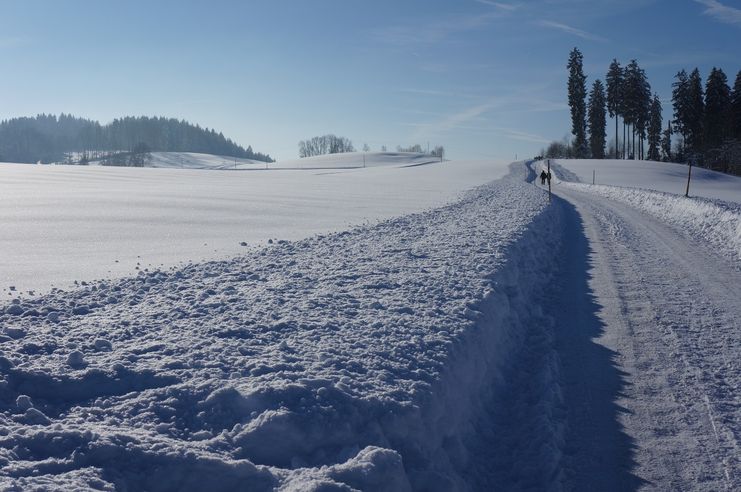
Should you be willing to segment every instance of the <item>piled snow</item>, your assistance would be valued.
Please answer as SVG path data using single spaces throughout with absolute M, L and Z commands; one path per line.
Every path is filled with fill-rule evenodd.
M 726 202 L 716 199 L 697 198 L 643 189 L 618 186 L 590 185 L 580 184 L 568 181 L 574 179 L 572 161 L 559 161 L 552 166 L 557 178 L 563 180 L 561 185 L 593 193 L 629 204 L 673 226 L 684 234 L 712 245 L 730 259 L 734 265 L 738 265 L 741 258 L 741 178 L 723 175 L 702 169 L 692 173 L 697 179 L 694 189 L 700 190 L 709 195 L 730 197 L 734 201 Z M 651 171 L 644 169 L 631 179 L 643 182 L 645 187 L 650 181 Z M 706 185 L 709 179 L 716 187 Z M 729 187 L 734 184 L 737 186 L 735 192 Z M 630 181 L 625 176 L 621 182 Z M 651 166 L 664 163 L 650 163 Z M 613 161 L 618 164 L 625 161 Z
M 478 161 L 446 162 L 405 168 L 419 161 L 412 156 L 394 158 L 395 165 L 353 169 L 256 171 L 234 172 L 207 170 L 58 166 L 0 165 L 0 221 L 4 230 L 0 238 L 0 276 L 3 290 L 15 285 L 16 290 L 47 290 L 51 284 L 67 288 L 72 282 L 127 275 L 150 266 L 171 266 L 182 262 L 224 258 L 245 252 L 245 246 L 264 245 L 270 239 L 295 240 L 440 206 L 456 199 L 463 191 L 506 175 L 507 164 Z M 339 166 L 343 157 L 350 166 L 353 155 L 332 156 L 327 166 Z
M 555 162 L 569 172 L 563 179 L 591 184 L 594 170 L 596 177 L 596 184 L 645 189 L 683 195 L 685 194 L 688 172 L 688 165 L 650 161 L 628 160 L 593 160 L 589 159 L 577 160 L 560 159 Z M 690 195 L 712 199 L 741 203 L 741 178 L 693 166 Z
M 686 197 L 651 191 L 617 187 L 584 185 L 565 183 L 565 185 L 594 193 L 608 198 L 625 202 L 658 218 L 664 222 L 673 225 L 677 229 L 701 242 L 707 242 L 732 260 L 734 265 L 740 266 L 741 256 L 741 204 Z
M 19 298 L 0 308 L 0 351 L 0 483 L 5 487 L 93 488 L 107 490 L 273 490 L 450 490 L 465 487 L 477 422 L 487 419 L 485 407 L 503 382 L 504 371 L 538 314 L 531 301 L 548 280 L 541 252 L 557 247 L 560 208 L 548 206 L 542 190 L 525 183 L 522 165 L 519 176 L 485 185 L 444 207 L 342 232 L 293 242 L 282 241 L 249 256 L 148 273 L 117 281 L 100 281 L 69 292 L 55 291 L 36 299 Z

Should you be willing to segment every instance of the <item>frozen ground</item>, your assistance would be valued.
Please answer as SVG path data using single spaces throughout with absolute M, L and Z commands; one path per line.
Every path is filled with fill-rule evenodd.
M 555 165 L 554 200 L 549 204 L 544 188 L 530 184 L 536 167 L 515 163 L 506 177 L 468 191 L 446 205 L 334 233 L 252 248 L 243 256 L 185 266 L 33 296 L 15 293 L 0 309 L 0 489 L 193 490 L 586 490 L 740 490 L 741 366 L 738 233 L 741 229 L 738 194 L 690 199 L 660 191 L 578 183 L 568 161 Z M 648 168 L 640 182 L 649 182 L 656 168 Z M 374 171 L 434 168 L 385 168 Z
M 713 199 L 689 198 L 660 192 L 568 182 L 577 162 L 558 161 L 554 189 L 565 211 L 565 245 L 549 302 L 554 308 L 549 312 L 555 321 L 556 349 L 561 359 L 562 388 L 568 411 L 565 439 L 564 486 L 579 490 L 627 490 L 639 488 L 667 490 L 739 490 L 741 486 L 741 365 L 741 342 L 739 337 L 741 266 L 741 179 L 707 172 L 696 173 L 696 191 Z M 644 188 L 654 187 L 654 175 L 666 175 L 650 163 L 639 179 Z
M 36 299 L 20 298 L 4 306 L 0 390 L 0 462 L 6 486 L 22 489 L 36 486 L 117 488 L 124 490 L 352 490 L 446 490 L 466 488 L 473 462 L 471 451 L 479 441 L 475 426 L 488 426 L 487 405 L 508 374 L 508 366 L 539 319 L 539 308 L 530 304 L 548 278 L 547 263 L 538 262 L 539 248 L 556 248 L 559 212 L 548 206 L 543 192 L 525 182 L 522 164 L 512 177 L 478 188 L 451 205 L 344 232 L 292 242 L 281 242 L 248 256 L 167 271 L 143 273 L 121 281 L 93 283 L 72 292 L 56 291 Z M 529 479 L 547 483 L 554 464 Z M 551 435 L 535 433 L 533 444 Z
M 443 205 L 457 198 L 464 190 L 506 175 L 506 164 L 487 162 L 448 162 L 423 165 L 418 154 L 380 154 L 373 158 L 378 166 L 356 169 L 338 169 L 343 162 L 353 167 L 356 155 L 328 156 L 325 169 L 228 171 L 208 170 L 19 165 L 0 164 L 0 266 L 2 290 L 48 290 L 49 286 L 69 287 L 73 282 L 135 274 L 137 269 L 225 257 L 244 252 L 246 245 L 265 245 L 269 239 L 294 240 Z M 317 168 L 323 160 L 315 158 L 309 161 Z
M 674 194 L 685 195 L 689 167 L 683 164 L 634 160 L 557 160 L 566 170 L 572 172 L 566 179 L 592 184 L 593 172 L 595 170 L 596 184 L 654 190 Z M 736 202 L 741 202 L 741 178 L 700 168 L 693 167 L 690 196 Z

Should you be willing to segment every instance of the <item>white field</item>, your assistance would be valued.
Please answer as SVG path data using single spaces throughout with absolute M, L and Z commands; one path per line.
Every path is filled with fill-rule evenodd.
M 246 252 L 242 242 L 252 245 L 264 244 L 270 239 L 293 240 L 438 206 L 455 199 L 462 191 L 498 178 L 507 173 L 505 162 L 448 162 L 406 167 L 424 162 L 417 154 L 365 156 L 373 165 L 366 168 L 341 169 L 356 166 L 357 154 L 301 161 L 325 169 L 261 170 L 233 172 L 213 170 L 21 165 L 0 164 L 0 221 L 3 230 L 0 239 L 0 287 L 5 290 L 45 290 L 51 286 L 64 287 L 76 281 L 134 274 L 138 268 L 225 257 Z
M 577 176 L 581 182 L 591 184 L 594 170 L 596 177 L 596 184 L 647 189 L 685 195 L 689 167 L 683 164 L 633 160 L 598 160 L 584 159 L 582 160 L 557 160 L 556 162 Z M 690 196 L 695 196 L 734 202 L 741 202 L 741 178 L 693 166 L 690 188 Z
M 146 167 L 163 168 L 189 169 L 236 170 L 287 169 L 343 169 L 369 167 L 409 165 L 413 166 L 435 162 L 439 159 L 424 154 L 414 153 L 383 152 L 367 153 L 358 152 L 329 155 L 300 159 L 294 159 L 270 163 L 255 160 L 208 154 L 188 152 L 153 152 Z M 99 161 L 92 161 L 90 165 L 99 165 Z
M 533 167 L 520 163 L 510 166 L 506 176 L 453 199 L 461 191 L 505 173 L 505 166 L 471 162 L 355 169 L 233 172 L 153 169 L 92 169 L 7 166 L 0 168 L 3 197 L 3 240 L 26 233 L 15 245 L 29 261 L 39 257 L 39 239 L 28 231 L 63 230 L 65 241 L 47 240 L 63 268 L 95 262 L 109 254 L 158 246 L 170 261 L 198 253 L 204 235 L 218 236 L 246 255 L 85 285 L 32 297 L 15 291 L 0 308 L 0 489 L 17 490 L 319 490 L 636 490 L 647 484 L 661 490 L 741 490 L 739 451 L 739 343 L 741 264 L 741 209 L 732 178 L 700 173 L 697 185 L 710 199 L 635 188 L 577 183 L 569 161 L 556 164 L 555 199 L 549 200 L 544 187 L 527 182 Z M 332 234 L 247 250 L 233 245 L 243 236 L 288 238 L 450 202 L 446 206 Z M 602 163 L 603 172 L 650 187 L 663 168 L 647 165 L 626 177 L 624 162 Z M 726 191 L 710 190 L 716 179 L 729 182 Z

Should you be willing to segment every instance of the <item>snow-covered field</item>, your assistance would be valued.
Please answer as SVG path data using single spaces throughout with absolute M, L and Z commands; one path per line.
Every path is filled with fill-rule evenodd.
M 240 170 L 281 169 L 344 169 L 386 166 L 413 166 L 436 162 L 440 159 L 419 153 L 377 152 L 364 153 L 360 152 L 326 155 L 308 158 L 287 160 L 270 163 L 248 159 L 191 152 L 152 152 L 146 167 L 181 169 Z M 99 161 L 92 161 L 90 165 L 100 165 Z
M 0 459 L 6 483 L 19 487 L 90 487 L 133 490 L 266 490 L 278 487 L 289 490 L 385 490 L 465 488 L 466 474 L 472 462 L 467 450 L 478 438 L 472 426 L 486 421 L 486 406 L 540 311 L 529 304 L 547 278 L 538 256 L 540 247 L 555 248 L 558 212 L 548 207 L 543 192 L 525 182 L 522 164 L 513 177 L 480 187 L 448 206 L 334 234 L 275 245 L 232 260 L 194 265 L 178 270 L 142 273 L 129 279 L 93 283 L 71 292 L 56 291 L 39 298 L 18 298 L 3 309 L 2 363 Z
M 188 490 L 602 490 L 737 490 L 741 487 L 739 327 L 741 271 L 733 247 L 738 238 L 738 179 L 700 174 L 697 184 L 708 198 L 686 198 L 660 191 L 578 183 L 578 161 L 554 164 L 556 197 L 549 203 L 545 188 L 531 184 L 535 165 L 450 162 L 409 167 L 409 161 L 357 169 L 294 170 L 242 172 L 166 169 L 42 168 L 34 182 L 16 165 L 15 186 L 6 186 L 25 207 L 2 206 L 11 228 L 26 233 L 22 258 L 32 264 L 38 239 L 27 231 L 34 225 L 69 220 L 64 253 L 76 248 L 92 262 L 101 253 L 88 245 L 102 227 L 101 245 L 119 245 L 107 235 L 123 228 L 121 255 L 125 248 L 168 247 L 167 261 L 196 258 L 204 234 L 253 245 L 219 250 L 227 258 L 123 276 L 33 296 L 14 291 L 0 307 L 0 489 Z M 634 182 L 652 183 L 663 167 L 636 166 Z M 620 161 L 602 164 L 604 175 L 625 173 Z M 240 223 L 242 211 L 264 218 Z M 75 193 L 58 191 L 65 181 Z
M 50 285 L 65 287 L 76 281 L 135 274 L 137 269 L 177 264 L 184 261 L 223 258 L 246 251 L 243 245 L 265 245 L 269 239 L 294 240 L 443 205 L 455 199 L 462 191 L 505 175 L 507 171 L 506 163 L 484 162 L 447 162 L 422 165 L 418 154 L 380 154 L 374 159 L 386 165 L 357 169 L 337 169 L 343 162 L 352 168 L 356 155 L 330 156 L 324 169 L 250 171 L 236 172 L 209 170 L 20 165 L 0 164 L 0 266 L 2 290 L 48 290 Z M 322 160 L 313 158 L 313 167 L 319 167 Z
M 683 164 L 634 160 L 600 160 L 582 159 L 580 160 L 558 160 L 554 161 L 573 174 L 565 178 L 570 181 L 577 181 L 592 184 L 594 170 L 595 174 L 595 183 L 601 185 L 615 186 L 654 190 L 674 194 L 685 195 L 689 167 Z M 741 178 L 693 166 L 689 196 L 706 198 L 741 203 Z
M 675 227 L 683 233 L 710 245 L 731 259 L 735 267 L 741 269 L 741 178 L 703 169 L 694 169 L 691 185 L 692 195 L 688 198 L 684 196 L 687 176 L 682 177 L 682 171 L 687 174 L 687 167 L 679 164 L 644 161 L 616 161 L 573 160 L 554 162 L 553 167 L 557 183 L 578 190 L 588 189 L 592 193 L 626 203 Z M 601 169 L 607 180 L 615 183 L 611 186 L 603 185 L 577 184 L 586 180 L 585 172 L 589 167 Z M 681 195 L 677 193 L 681 183 L 683 187 Z M 544 167 L 540 162 L 538 169 Z

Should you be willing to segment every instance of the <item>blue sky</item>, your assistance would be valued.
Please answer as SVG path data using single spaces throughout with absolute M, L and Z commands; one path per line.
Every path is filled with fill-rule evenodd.
M 301 0 L 203 1 L 0 0 L 0 119 L 40 113 L 70 113 L 106 122 L 123 115 L 160 115 L 181 118 L 215 129 L 243 144 L 281 159 L 296 158 L 299 139 L 330 132 L 349 137 L 358 148 L 367 142 L 372 149 L 417 143 L 444 144 L 451 158 L 509 158 L 533 155 L 549 141 L 567 136 L 570 126 L 565 92 L 567 56 L 575 45 L 583 51 L 589 83 L 603 76 L 613 57 L 624 63 L 636 57 L 665 104 L 665 117 L 669 116 L 672 77 L 679 69 L 699 67 L 704 78 L 712 66 L 723 67 L 731 82 L 741 67 L 741 0 L 546 0 L 526 1 L 450 0 Z

